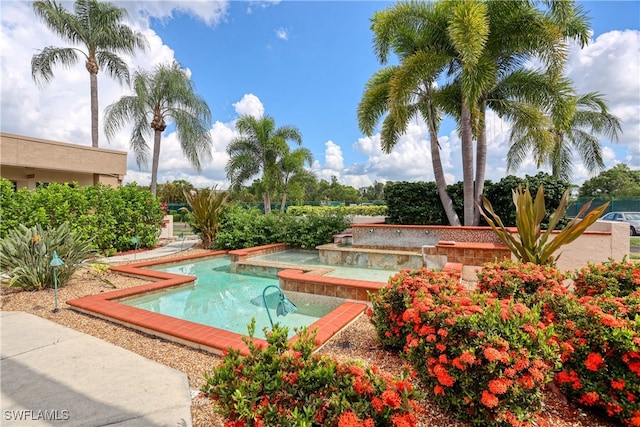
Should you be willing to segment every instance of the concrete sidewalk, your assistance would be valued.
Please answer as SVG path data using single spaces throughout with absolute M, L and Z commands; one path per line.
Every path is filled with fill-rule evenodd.
M 190 408 L 191 400 L 187 376 L 183 373 L 96 338 L 24 312 L 0 312 L 1 347 L 0 351 L 1 391 L 1 425 L 26 427 L 37 426 L 114 426 L 153 427 L 157 426 L 188 427 L 192 425 Z
M 99 261 L 107 263 L 114 263 L 140 261 L 170 255 L 178 254 L 188 250 L 200 242 L 200 239 L 196 236 L 186 238 L 172 241 L 167 244 L 155 249 L 140 251 L 124 255 L 101 258 Z

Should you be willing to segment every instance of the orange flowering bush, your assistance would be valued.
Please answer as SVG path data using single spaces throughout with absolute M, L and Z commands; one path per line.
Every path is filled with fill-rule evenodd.
M 541 389 L 549 381 L 559 359 L 557 349 L 552 341 L 553 327 L 541 324 L 538 309 L 531 310 L 522 304 L 504 299 L 498 300 L 486 294 L 464 293 L 459 295 L 444 296 L 444 304 L 430 306 L 429 301 L 419 298 L 415 302 L 414 307 L 425 307 L 413 316 L 413 331 L 407 339 L 406 350 L 413 365 L 422 380 L 442 405 L 452 410 L 460 417 L 476 424 L 521 426 L 530 425 L 532 413 L 540 409 Z
M 533 411 L 539 408 L 542 386 L 549 381 L 558 361 L 558 349 L 552 339 L 553 327 L 541 323 L 539 309 L 532 310 L 521 303 L 506 299 L 497 299 L 488 294 L 466 291 L 450 276 L 422 269 L 402 272 L 393 277 L 379 297 L 373 297 L 372 321 L 376 326 L 379 341 L 397 347 L 403 337 L 404 350 L 423 383 L 438 401 L 462 418 L 481 425 L 526 425 Z
M 614 296 L 623 296 L 628 295 L 637 290 L 640 290 L 640 262 L 631 262 L 624 259 L 621 262 L 613 261 L 603 264 L 596 264 L 588 263 L 588 266 L 575 272 L 573 277 L 576 295 L 581 296 L 590 296 L 602 294 L 606 292 Z
M 404 347 L 408 331 L 405 326 L 403 315 L 406 310 L 410 308 L 416 295 L 444 295 L 449 294 L 454 295 L 463 291 L 463 287 L 459 284 L 459 275 L 445 272 L 437 272 L 424 268 L 416 270 L 404 270 L 391 277 L 387 285 L 376 293 L 370 295 L 373 309 L 368 312 L 371 322 L 375 325 L 378 342 L 388 349 L 400 350 Z
M 217 409 L 226 418 L 225 427 L 302 426 L 353 427 L 366 426 L 413 427 L 417 425 L 418 400 L 421 394 L 406 377 L 396 378 L 381 372 L 375 367 L 367 367 L 355 362 L 341 363 L 330 357 L 313 354 L 315 337 L 307 328 L 296 330 L 299 339 L 290 346 L 287 340 L 288 328 L 277 325 L 267 335 L 267 348 L 258 348 L 253 342 L 252 337 L 255 330 L 255 321 L 249 327 L 249 338 L 244 340 L 251 352 L 243 358 L 237 350 L 229 350 L 221 365 L 217 366 L 210 375 L 205 375 L 207 382 L 201 389 L 202 394 L 218 401 Z
M 491 263 L 485 263 L 477 274 L 478 280 L 478 291 L 483 292 L 487 292 L 498 298 L 511 298 L 528 302 L 529 297 L 540 290 L 562 288 L 565 279 L 565 275 L 554 267 L 539 265 L 529 262 L 516 262 L 508 260 Z
M 587 296 L 574 301 L 573 305 L 564 306 L 570 310 L 563 316 L 565 320 L 556 324 L 561 350 L 562 368 L 555 376 L 555 381 L 568 396 L 578 403 L 590 407 L 601 408 L 611 417 L 619 420 L 628 426 L 640 426 L 640 316 L 638 316 L 640 304 L 640 291 L 624 297 L 598 296 Z

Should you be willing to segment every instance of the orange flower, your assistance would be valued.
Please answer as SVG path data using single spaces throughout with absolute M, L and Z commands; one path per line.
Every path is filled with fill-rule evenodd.
M 344 413 L 339 417 L 338 422 L 338 427 L 358 427 L 360 424 L 360 420 L 357 415 L 350 411 Z
M 40 241 L 40 237 L 39 235 L 35 235 L 32 240 L 34 244 L 35 243 L 38 243 Z
M 434 393 L 436 396 L 441 395 L 445 395 L 445 391 L 443 387 L 439 384 L 434 387 Z
M 601 355 L 597 353 L 590 353 L 587 357 L 586 361 L 585 362 L 585 366 L 588 370 L 596 372 L 597 371 L 604 365 L 604 361 Z
M 498 350 L 492 347 L 488 347 L 484 349 L 483 353 L 485 358 L 490 362 L 498 361 L 502 360 L 502 353 Z
M 371 401 L 371 404 L 374 410 L 378 413 L 382 413 L 383 411 L 383 403 L 381 399 L 377 397 L 373 397 Z
M 401 399 L 399 395 L 395 391 L 387 389 L 382 394 L 382 399 L 384 403 L 385 404 L 393 408 L 399 408 L 401 404 Z
M 460 357 L 461 362 L 462 362 L 469 365 L 474 364 L 476 360 L 475 356 L 468 350 L 465 350 L 461 356 Z
M 481 403 L 487 407 L 490 408 L 496 407 L 499 403 L 499 399 L 493 394 L 486 390 L 484 390 L 482 394 Z
M 599 397 L 597 393 L 592 391 L 592 392 L 585 393 L 580 399 L 579 402 L 583 404 L 591 406 L 596 404 L 599 400 Z
M 490 380 L 488 384 L 489 390 L 494 394 L 498 395 L 503 394 L 507 392 L 509 387 L 514 383 L 507 378 L 497 378 L 499 379 Z
M 625 386 L 625 382 L 623 379 L 615 380 L 612 379 L 611 382 L 611 387 L 614 389 L 619 390 L 623 390 Z

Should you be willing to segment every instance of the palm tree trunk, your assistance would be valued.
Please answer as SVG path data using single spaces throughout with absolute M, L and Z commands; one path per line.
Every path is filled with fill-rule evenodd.
M 264 210 L 265 214 L 269 214 L 271 211 L 271 207 L 270 196 L 269 192 L 263 192 L 263 196 Z
M 484 191 L 484 187 L 487 153 L 486 134 L 485 111 L 485 103 L 483 102 L 480 107 L 480 111 L 478 135 L 476 150 L 476 171 L 475 184 L 474 201 L 475 199 L 474 209 L 473 225 L 479 225 L 480 219 L 480 211 L 479 207 L 481 202 L 481 197 Z
M 442 165 L 439 151 L 440 149 L 434 125 L 430 120 L 429 125 L 431 152 L 432 165 L 436 183 L 441 202 L 447 216 L 449 224 L 455 226 L 460 226 L 460 221 L 458 215 L 454 209 L 452 201 L 447 192 L 447 186 Z
M 474 215 L 474 197 L 473 150 L 473 140 L 471 126 L 471 114 L 468 106 L 466 96 L 462 98 L 461 118 L 461 130 L 463 181 L 464 205 L 464 225 L 467 226 L 473 225 Z
M 158 169 L 159 163 L 160 145 L 161 139 L 161 130 L 154 130 L 154 142 L 152 162 L 151 179 L 150 189 L 154 197 L 156 196 L 157 182 Z
M 99 123 L 99 110 L 98 97 L 97 78 L 97 74 L 91 73 L 90 71 L 90 82 L 91 122 L 91 130 L 92 146 L 96 148 L 98 147 Z

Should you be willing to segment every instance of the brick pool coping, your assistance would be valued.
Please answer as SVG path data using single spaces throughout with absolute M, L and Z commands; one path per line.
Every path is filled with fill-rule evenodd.
M 216 251 L 206 253 L 187 255 L 168 259 L 148 261 L 119 266 L 110 267 L 110 270 L 126 275 L 153 281 L 144 285 L 97 294 L 66 301 L 72 309 L 117 323 L 145 333 L 194 348 L 220 354 L 231 348 L 238 350 L 245 356 L 249 351 L 243 340 L 243 335 L 213 327 L 121 304 L 117 300 L 152 292 L 190 285 L 195 281 L 196 277 L 151 270 L 144 268 L 155 265 L 167 265 L 192 260 L 226 255 L 228 251 Z M 357 318 L 367 308 L 366 304 L 347 301 L 331 312 L 309 326 L 309 330 L 317 329 L 316 344 L 319 348 L 340 330 Z M 252 338 L 258 347 L 264 347 L 268 344 L 264 339 Z M 290 339 L 291 343 L 296 340 L 296 335 Z

